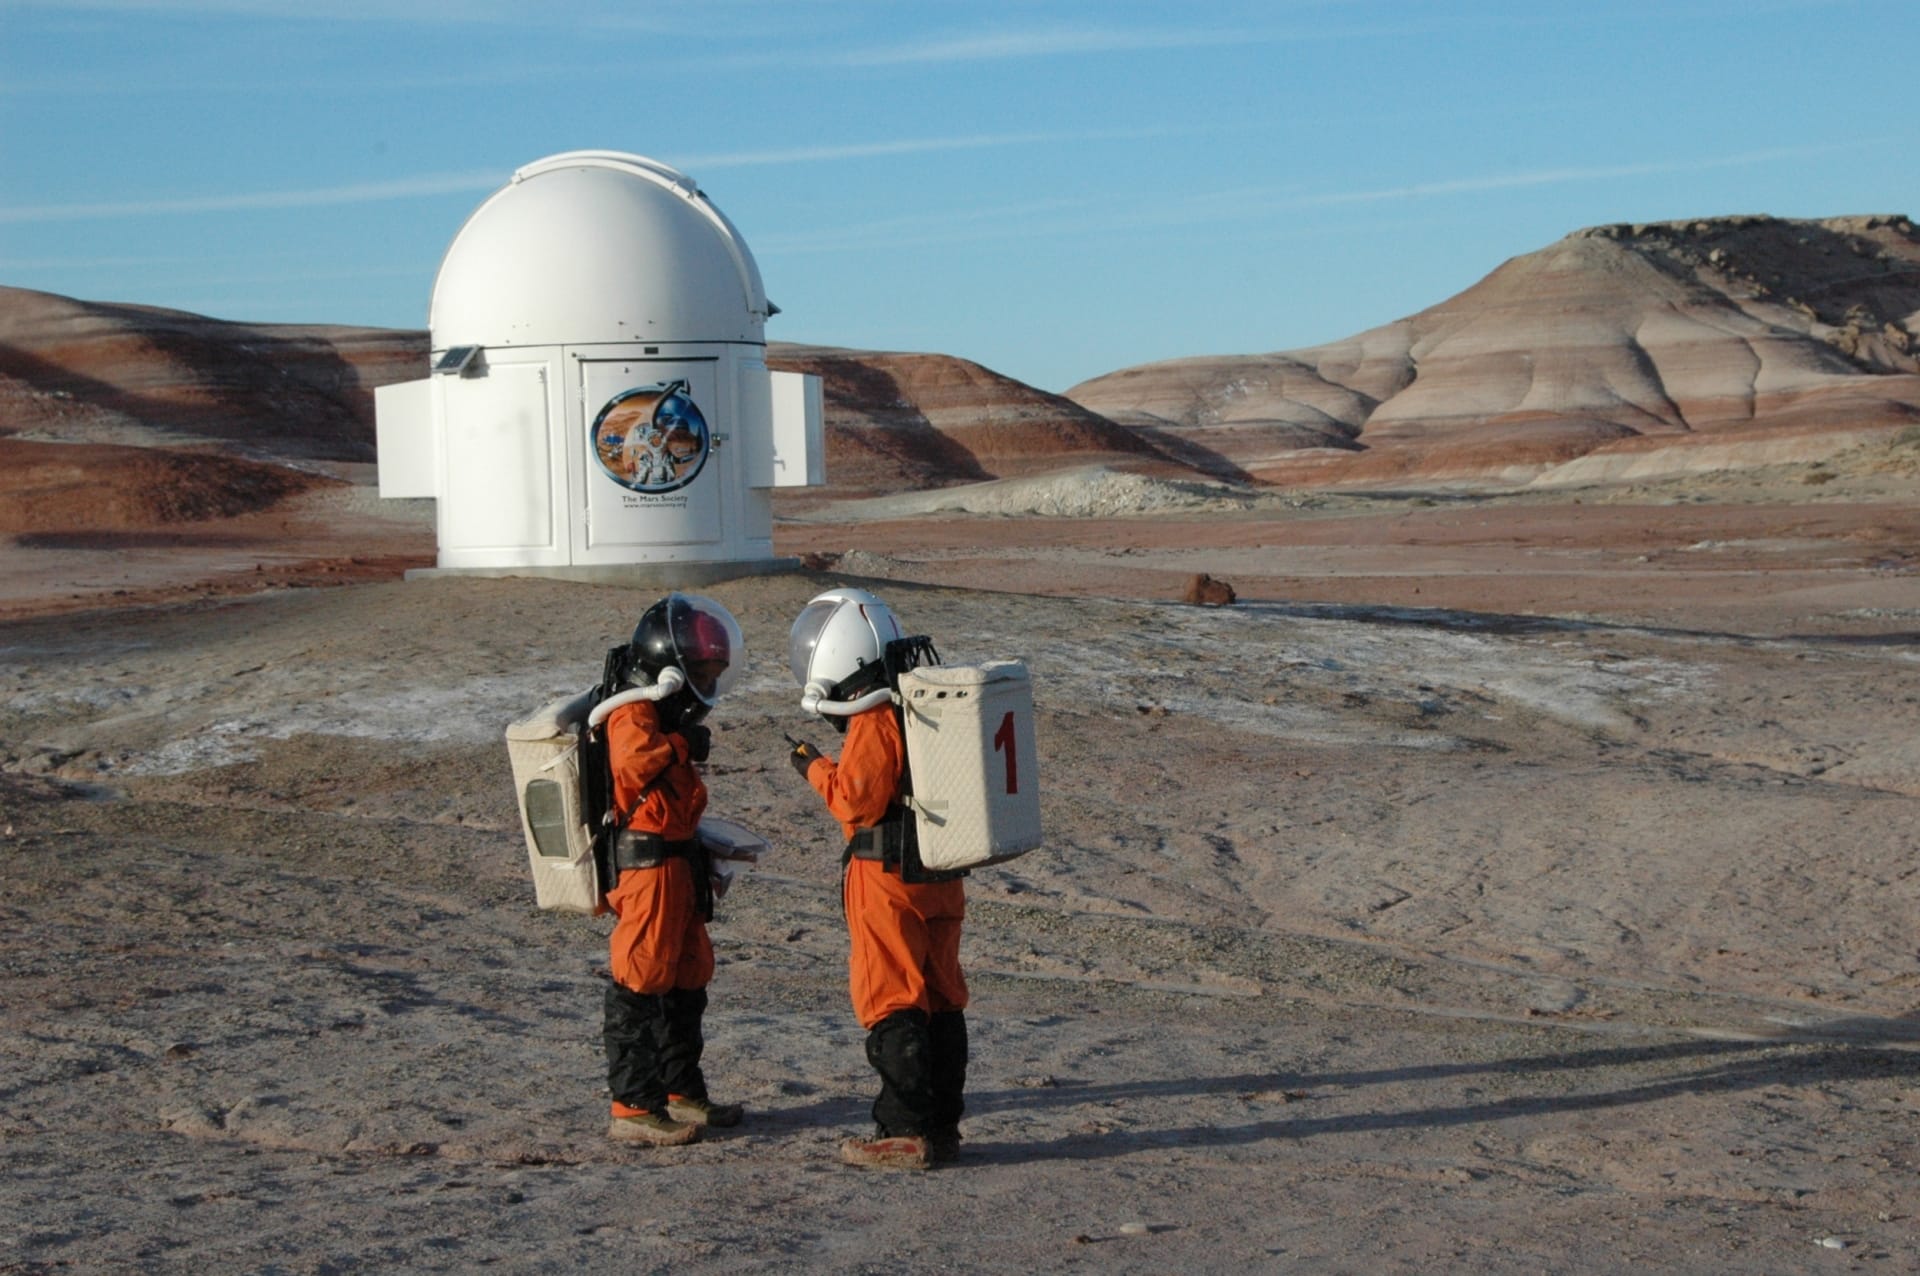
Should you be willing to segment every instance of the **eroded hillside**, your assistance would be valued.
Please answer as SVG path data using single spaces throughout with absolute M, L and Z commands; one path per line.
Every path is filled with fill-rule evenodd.
M 1148 441 L 1068 399 L 1041 391 L 966 360 L 938 354 L 877 352 L 776 343 L 768 350 L 771 367 L 819 375 L 824 387 L 829 481 L 836 492 L 868 494 L 1011 477 L 1066 465 L 1113 460 L 1144 461 L 1156 455 Z
M 1183 359 L 1126 369 L 1073 387 L 1068 396 L 1097 412 L 1186 449 L 1193 460 L 1273 482 L 1462 476 L 1533 479 L 1581 456 L 1625 457 L 1707 440 L 1771 438 L 1798 437 L 1810 447 L 1920 420 L 1920 235 L 1904 215 L 1798 221 L 1752 216 L 1591 228 L 1507 262 L 1473 287 L 1413 316 L 1324 346 L 1273 354 Z

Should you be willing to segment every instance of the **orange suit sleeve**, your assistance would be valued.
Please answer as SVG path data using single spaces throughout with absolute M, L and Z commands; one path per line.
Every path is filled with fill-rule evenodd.
M 860 829 L 871 827 L 880 822 L 897 796 L 905 766 L 905 744 L 892 706 L 883 704 L 854 716 L 849 723 L 845 744 L 838 761 L 822 756 L 809 767 L 807 777 L 849 838 Z
M 623 811 L 633 809 L 641 792 L 670 766 L 687 761 L 686 745 L 682 737 L 660 731 L 658 713 L 652 703 L 640 701 L 615 710 L 606 723 L 608 753 L 613 776 L 615 809 Z

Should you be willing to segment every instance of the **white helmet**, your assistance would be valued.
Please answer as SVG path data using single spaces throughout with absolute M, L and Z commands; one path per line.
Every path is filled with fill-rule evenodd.
M 887 643 L 905 636 L 902 627 L 887 605 L 870 592 L 853 587 L 826 591 L 810 601 L 791 626 L 789 642 L 790 667 L 803 692 L 802 707 L 810 712 L 846 716 L 887 700 L 889 691 L 880 672 Z

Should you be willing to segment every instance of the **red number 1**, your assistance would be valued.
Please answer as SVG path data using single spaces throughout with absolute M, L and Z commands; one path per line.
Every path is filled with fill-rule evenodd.
M 1009 795 L 1018 793 L 1017 778 L 1017 768 L 1014 727 L 1014 716 L 1012 711 L 1008 711 L 992 739 L 996 751 L 1004 750 L 1006 757 L 1006 791 Z

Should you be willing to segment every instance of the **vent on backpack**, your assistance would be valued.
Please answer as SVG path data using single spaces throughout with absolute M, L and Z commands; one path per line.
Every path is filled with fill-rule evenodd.
M 542 857 L 566 859 L 570 857 L 565 797 L 560 785 L 552 779 L 534 779 L 525 786 L 524 805 L 528 826 L 538 852 Z

